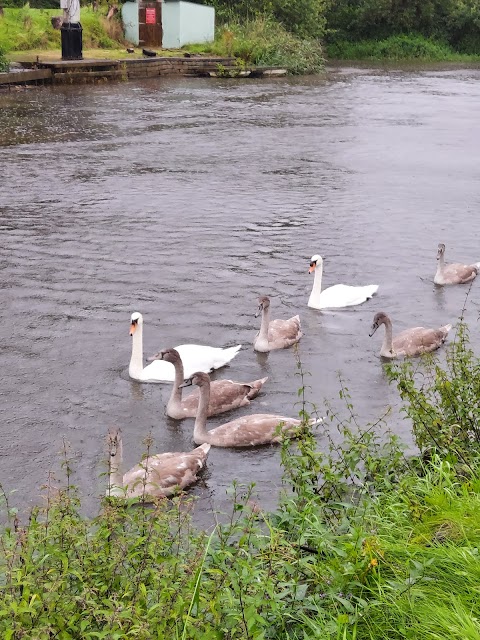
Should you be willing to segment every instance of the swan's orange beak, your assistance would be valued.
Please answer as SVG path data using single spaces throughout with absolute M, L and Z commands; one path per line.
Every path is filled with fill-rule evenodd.
M 132 322 L 130 326 L 130 333 L 129 331 L 130 336 L 133 336 L 137 327 L 137 324 Z
M 315 269 L 316 265 L 317 264 L 314 263 L 310 264 L 309 270 L 309 274 L 313 273 Z

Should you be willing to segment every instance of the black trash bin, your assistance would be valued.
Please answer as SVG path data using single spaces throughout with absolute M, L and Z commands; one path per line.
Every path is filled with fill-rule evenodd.
M 62 60 L 83 60 L 82 45 L 82 27 L 80 22 L 76 23 L 69 23 L 67 22 L 62 24 L 61 31 Z

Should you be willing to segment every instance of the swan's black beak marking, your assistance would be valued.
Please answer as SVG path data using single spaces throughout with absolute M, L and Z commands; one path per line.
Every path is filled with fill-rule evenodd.
M 130 336 L 133 336 L 137 327 L 138 321 L 139 320 L 132 320 L 130 327 Z

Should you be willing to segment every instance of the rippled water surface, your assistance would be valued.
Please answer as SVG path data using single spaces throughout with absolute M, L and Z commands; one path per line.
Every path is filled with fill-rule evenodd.
M 439 289 L 433 285 L 437 242 L 447 243 L 447 260 L 480 261 L 480 130 L 478 126 L 480 71 L 381 71 L 344 69 L 330 72 L 325 78 L 278 79 L 273 81 L 178 79 L 81 87 L 49 88 L 0 93 L 1 354 L 0 481 L 7 491 L 18 489 L 14 502 L 25 505 L 35 502 L 50 469 L 59 469 L 63 437 L 70 443 L 75 456 L 74 478 L 92 509 L 106 488 L 104 436 L 110 424 L 123 429 L 126 468 L 141 458 L 144 437 L 151 431 L 158 451 L 190 448 L 193 420 L 178 423 L 163 416 L 170 386 L 138 384 L 128 378 L 130 313 L 141 310 L 145 320 L 144 341 L 146 354 L 188 341 L 221 346 L 243 343 L 241 354 L 218 375 L 244 380 L 269 375 L 263 395 L 237 414 L 254 411 L 296 414 L 298 380 L 292 349 L 259 356 L 252 350 L 258 294 L 271 295 L 273 316 L 286 317 L 300 313 L 304 331 L 300 352 L 314 401 L 330 400 L 342 412 L 337 371 L 343 374 L 357 412 L 367 420 L 398 404 L 395 390 L 388 386 L 378 355 L 382 336 L 367 337 L 375 311 L 389 311 L 397 330 L 420 324 L 437 326 L 457 319 L 465 299 L 466 287 Z M 259 503 L 272 507 L 280 484 L 279 448 L 269 447 L 252 451 L 212 449 L 207 473 L 194 490 L 203 514 L 226 507 L 226 490 L 234 479 L 257 482 Z M 311 254 L 325 255 L 324 284 L 381 284 L 378 297 L 352 310 L 322 313 L 306 307 L 312 280 L 307 271 Z M 477 318 L 480 283 L 474 283 L 469 304 L 473 343 L 479 347 Z M 390 425 L 409 442 L 408 426 L 394 410 Z M 234 416 L 211 418 L 212 427 Z

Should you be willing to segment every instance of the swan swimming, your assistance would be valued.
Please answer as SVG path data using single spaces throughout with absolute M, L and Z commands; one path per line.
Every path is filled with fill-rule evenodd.
M 380 354 L 383 357 L 391 359 L 398 357 L 413 357 L 436 350 L 444 343 L 452 327 L 451 323 L 435 329 L 431 329 L 422 327 L 416 327 L 405 330 L 393 338 L 392 333 L 392 323 L 388 315 L 383 312 L 378 312 L 374 318 L 370 333 L 371 338 L 382 323 L 385 327 L 385 334 Z
M 300 420 L 279 415 L 269 414 L 252 414 L 241 417 L 210 430 L 206 429 L 208 407 L 210 396 L 210 379 L 207 373 L 197 372 L 184 382 L 182 386 L 198 385 L 200 393 L 200 400 L 194 426 L 193 440 L 197 444 L 207 443 L 217 447 L 248 447 L 281 442 L 283 432 L 292 437 L 296 437 L 302 424 Z M 319 424 L 324 419 L 312 420 L 310 424 Z
M 169 383 L 175 381 L 175 370 L 173 364 L 162 360 L 154 360 L 144 368 L 143 363 L 143 317 L 141 313 L 135 312 L 131 315 L 130 334 L 132 338 L 132 350 L 129 368 L 129 377 L 141 382 Z M 241 348 L 241 344 L 227 349 L 193 344 L 183 344 L 175 347 L 182 359 L 187 377 L 198 371 L 208 372 L 223 367 L 235 357 Z
M 441 243 L 438 245 L 437 256 L 437 269 L 434 278 L 434 283 L 438 285 L 445 285 L 462 284 L 467 283 L 475 279 L 480 269 L 480 263 L 476 263 L 469 265 L 458 263 L 445 264 L 444 258 L 445 250 L 445 244 Z
M 298 315 L 286 320 L 278 319 L 270 320 L 270 299 L 266 296 L 262 296 L 258 298 L 259 304 L 259 308 L 255 316 L 262 314 L 261 327 L 254 340 L 254 350 L 261 352 L 268 352 L 272 350 L 286 348 L 298 342 L 302 336 L 300 318 Z
M 211 383 L 211 393 L 207 416 L 216 415 L 239 407 L 248 405 L 258 395 L 268 378 L 264 377 L 247 383 L 237 382 L 225 379 L 217 380 Z M 175 349 L 171 348 L 162 351 L 155 355 L 154 358 L 172 363 L 175 369 L 175 379 L 171 394 L 166 407 L 166 415 L 178 420 L 190 417 L 196 418 L 199 401 L 199 394 L 198 389 L 186 397 L 182 399 L 182 385 L 185 379 L 183 364 L 179 354 Z
M 377 291 L 380 285 L 353 286 L 338 284 L 327 288 L 322 291 L 323 260 L 321 256 L 317 254 L 311 257 L 309 273 L 315 273 L 313 287 L 308 302 L 308 306 L 315 309 L 322 309 L 343 308 L 360 304 L 371 298 Z
M 192 484 L 197 480 L 197 473 L 205 466 L 210 444 L 204 444 L 190 452 L 169 452 L 146 457 L 143 461 L 122 475 L 123 450 L 121 430 L 117 429 L 111 429 L 108 434 L 108 449 L 110 460 L 109 485 L 106 492 L 107 497 L 140 498 L 168 497 Z

